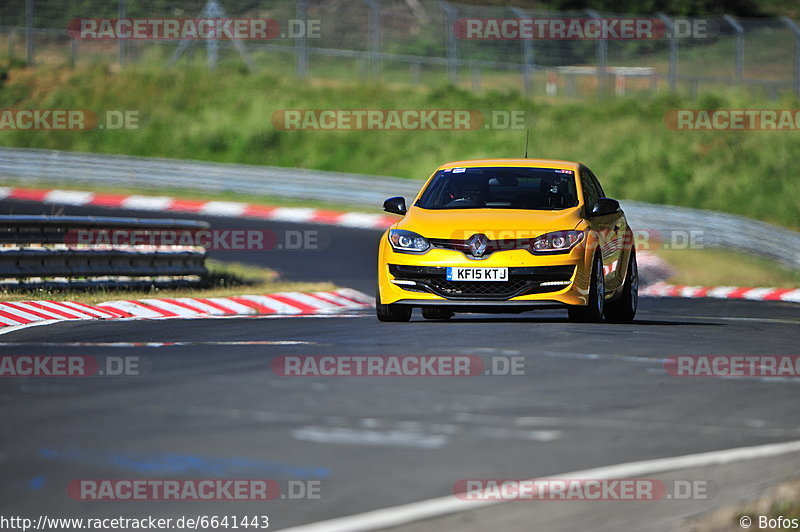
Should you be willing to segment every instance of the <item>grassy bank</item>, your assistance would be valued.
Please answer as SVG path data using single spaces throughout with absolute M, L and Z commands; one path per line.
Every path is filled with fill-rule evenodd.
M 687 250 L 661 250 L 651 252 L 665 260 L 675 269 L 676 273 L 668 282 L 673 284 L 695 286 L 722 286 L 800 288 L 800 271 L 789 268 L 770 260 L 725 249 Z
M 373 108 L 395 109 L 428 108 L 526 111 L 531 132 L 531 155 L 580 160 L 588 163 L 603 180 L 609 194 L 622 198 L 728 211 L 799 229 L 796 204 L 800 203 L 800 183 L 795 174 L 794 155 L 800 147 L 800 134 L 793 132 L 683 132 L 666 129 L 663 114 L 671 108 L 768 107 L 767 103 L 738 100 L 736 96 L 702 96 L 698 102 L 667 94 L 593 102 L 553 102 L 527 99 L 514 92 L 491 92 L 478 95 L 446 86 L 430 89 L 327 82 L 307 82 L 224 69 L 209 74 L 202 66 L 172 70 L 135 65 L 121 72 L 111 72 L 107 66 L 95 65 L 72 70 L 41 67 L 34 69 L 10 68 L 0 88 L 0 108 L 44 108 L 140 111 L 140 129 L 123 131 L 57 132 L 0 132 L 0 144 L 5 145 L 298 167 L 423 179 L 441 162 L 465 158 L 519 156 L 523 153 L 524 132 L 515 130 L 350 132 L 284 131 L 274 128 L 270 118 L 280 109 Z M 768 106 L 797 107 L 796 102 L 786 101 Z

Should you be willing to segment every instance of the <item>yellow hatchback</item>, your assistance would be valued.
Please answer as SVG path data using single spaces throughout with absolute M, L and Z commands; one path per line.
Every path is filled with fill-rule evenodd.
M 572 321 L 630 321 L 635 317 L 638 301 L 638 274 L 631 230 L 617 200 L 607 198 L 598 180 L 586 166 L 575 162 L 533 159 L 496 159 L 451 162 L 442 166 L 434 172 L 408 207 L 401 196 L 384 201 L 384 211 L 404 216 L 380 238 L 376 310 L 379 321 L 409 321 L 413 308 L 421 308 L 426 319 L 449 319 L 456 312 L 485 312 L 514 313 L 543 308 L 566 308 Z

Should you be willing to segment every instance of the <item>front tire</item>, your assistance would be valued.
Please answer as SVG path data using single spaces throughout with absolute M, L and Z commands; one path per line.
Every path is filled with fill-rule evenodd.
M 406 322 L 410 321 L 412 311 L 412 307 L 403 305 L 391 304 L 382 304 L 380 301 L 380 293 L 378 288 L 376 291 L 376 317 L 381 322 Z
M 602 260 L 599 253 L 595 255 L 591 278 L 589 293 L 589 300 L 587 306 L 570 306 L 568 310 L 569 320 L 577 322 L 600 322 L 603 318 L 605 303 L 605 293 L 604 276 Z
M 619 299 L 607 303 L 604 310 L 605 318 L 609 321 L 618 323 L 629 322 L 634 319 L 638 306 L 638 268 L 634 249 L 631 253 L 629 266 L 627 271 L 623 290 Z

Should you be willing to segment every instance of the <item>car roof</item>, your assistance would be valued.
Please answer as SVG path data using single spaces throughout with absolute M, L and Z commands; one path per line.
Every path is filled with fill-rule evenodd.
M 456 161 L 443 164 L 439 169 L 466 168 L 489 167 L 529 167 L 542 168 L 567 169 L 577 171 L 581 165 L 577 162 L 551 159 L 540 159 L 520 158 L 518 159 L 508 158 L 502 159 L 485 159 Z

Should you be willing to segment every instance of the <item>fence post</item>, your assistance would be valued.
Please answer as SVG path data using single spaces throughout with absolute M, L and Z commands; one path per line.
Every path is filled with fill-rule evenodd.
M 459 42 L 454 30 L 454 25 L 457 19 L 457 10 L 444 0 L 440 0 L 439 4 L 445 15 L 447 41 L 448 73 L 450 83 L 454 85 L 458 85 L 459 69 Z
M 470 65 L 471 82 L 473 91 L 477 92 L 481 90 L 481 71 L 479 66 L 474 65 Z
M 677 87 L 677 69 L 678 43 L 675 31 L 674 23 L 670 17 L 662 13 L 658 13 L 658 16 L 667 27 L 668 35 L 669 33 L 668 56 L 669 63 L 668 72 L 669 87 L 671 91 L 675 91 Z
M 795 97 L 800 97 L 800 27 L 791 19 L 785 16 L 781 17 L 781 18 L 785 24 L 789 27 L 794 34 L 795 38 L 794 55 L 794 64 L 793 87 Z
M 369 52 L 370 74 L 373 80 L 380 79 L 381 61 L 380 55 L 381 41 L 381 4 L 376 0 L 364 0 L 368 4 L 370 9 L 369 18 Z
M 15 50 L 15 44 L 16 36 L 15 31 L 12 27 L 9 31 L 7 38 L 8 52 L 9 60 L 12 60 L 14 58 Z
M 533 88 L 533 68 L 534 56 L 533 43 L 531 39 L 522 38 L 521 43 L 523 55 L 523 87 L 526 94 L 532 93 Z M 511 8 L 517 17 L 521 19 L 526 19 L 530 18 L 526 11 L 516 7 Z
M 416 62 L 412 62 L 409 67 L 410 69 L 410 75 L 411 81 L 413 85 L 421 85 L 421 67 L 420 63 Z
M 733 17 L 729 15 L 723 15 L 724 20 L 737 32 L 736 43 L 736 51 L 735 66 L 737 82 L 741 83 L 743 76 L 744 50 L 744 30 L 740 23 Z
M 597 74 L 598 92 L 602 95 L 605 91 L 607 59 L 607 40 L 602 36 L 596 43 L 597 69 Z M 596 11 L 592 9 L 587 9 L 586 12 L 591 19 L 599 19 L 603 17 Z
M 576 81 L 576 74 L 568 74 L 564 76 L 566 89 L 565 92 L 568 97 L 573 98 L 577 96 Z
M 309 58 L 305 31 L 302 36 L 295 39 L 296 61 L 296 74 L 298 78 L 304 78 L 308 76 Z M 308 18 L 308 0 L 296 0 L 296 15 L 297 19 L 305 22 Z
M 26 36 L 27 58 L 27 65 L 31 67 L 34 63 L 34 44 L 33 21 L 34 0 L 26 0 Z
M 78 43 L 77 39 L 70 39 L 70 68 L 75 68 L 78 61 Z

